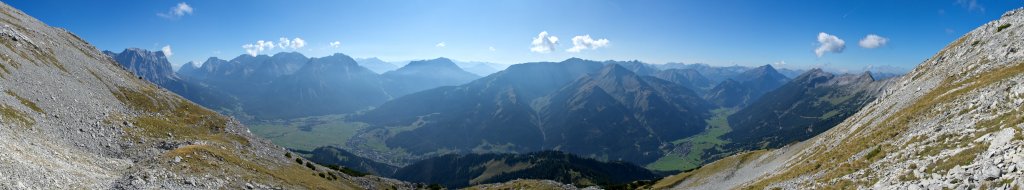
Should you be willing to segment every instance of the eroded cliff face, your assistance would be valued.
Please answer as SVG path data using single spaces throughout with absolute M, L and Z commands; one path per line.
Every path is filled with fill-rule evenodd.
M 65 30 L 48 26 L 18 10 L 0 2 L 0 92 L 0 132 L 0 189 L 98 189 L 117 188 L 134 189 L 229 188 L 312 188 L 343 189 L 384 187 L 408 185 L 397 181 L 370 177 L 353 177 L 313 164 L 301 165 L 293 158 L 286 156 L 287 151 L 264 140 L 254 137 L 238 122 L 201 107 L 139 78 L 122 69 L 111 59 L 83 40 Z
M 1010 188 L 1024 186 L 1024 128 L 1024 37 L 1024 11 L 1018 9 L 1005 14 L 1000 19 L 987 23 L 953 42 L 911 72 L 896 80 L 874 101 L 834 128 L 809 140 L 772 151 L 760 151 L 729 157 L 692 172 L 669 177 L 664 183 L 672 180 L 679 181 L 674 188 L 720 189 L 725 188 L 770 188 L 799 189 L 832 187 L 843 188 L 909 189 L 922 188 L 934 189 L 951 188 Z

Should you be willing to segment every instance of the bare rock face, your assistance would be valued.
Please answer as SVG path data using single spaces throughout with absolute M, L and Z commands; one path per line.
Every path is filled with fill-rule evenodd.
M 1007 189 L 1024 186 L 1024 175 L 1021 171 L 1024 159 L 1024 63 L 1024 27 L 1024 10 L 1018 9 L 1004 14 L 1002 18 L 985 24 L 955 41 L 909 73 L 893 81 L 877 99 L 837 126 L 809 140 L 766 153 L 751 155 L 747 161 L 734 164 L 716 162 L 691 173 L 680 175 L 692 175 L 678 183 L 677 188 L 704 188 L 713 189 L 746 188 L 820 189 L 827 187 L 846 189 L 862 188 L 879 189 Z M 742 170 L 743 175 L 728 175 Z
M 0 5 L 0 70 L 0 129 L 0 189 L 227 189 L 260 188 L 308 189 L 409 188 L 407 183 L 373 177 L 354 177 L 313 164 L 301 165 L 293 158 L 286 156 L 287 151 L 253 135 L 236 121 L 201 107 L 151 83 L 139 79 L 89 44 L 65 30 L 51 27 L 5 4 Z

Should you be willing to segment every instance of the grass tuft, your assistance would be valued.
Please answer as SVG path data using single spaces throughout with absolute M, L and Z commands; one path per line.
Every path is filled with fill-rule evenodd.
M 1007 23 L 1002 25 L 1001 25 L 997 27 L 997 31 L 995 32 L 1000 32 L 1007 28 L 1008 28 L 1013 25 L 1009 24 L 1011 23 Z
M 9 89 L 4 91 L 9 95 L 14 97 L 20 101 L 20 103 L 38 113 L 45 113 L 44 111 L 33 102 L 16 94 L 12 90 Z
M 35 124 L 35 120 L 29 117 L 24 113 L 9 106 L 0 104 L 0 115 L 5 121 L 27 127 Z

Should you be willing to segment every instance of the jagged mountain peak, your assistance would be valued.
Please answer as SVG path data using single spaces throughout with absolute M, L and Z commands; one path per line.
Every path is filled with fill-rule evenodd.
M 178 77 L 175 73 L 171 64 L 164 55 L 162 51 L 151 51 L 139 48 L 126 48 L 120 53 L 105 52 L 105 54 L 114 56 L 112 58 L 118 62 L 122 67 L 131 71 L 137 75 L 155 83 L 164 83 L 178 80 Z
M 874 81 L 876 80 L 871 71 L 864 71 L 863 73 L 859 75 L 859 79 L 863 81 Z
M 162 57 L 166 57 L 163 51 L 150 51 L 145 49 L 139 48 L 126 48 L 120 53 L 118 54 L 126 54 L 124 53 L 134 54 L 140 56 L 151 56 Z

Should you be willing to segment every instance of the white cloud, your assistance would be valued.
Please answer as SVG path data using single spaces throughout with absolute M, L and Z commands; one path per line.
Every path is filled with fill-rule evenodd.
M 307 44 L 306 43 L 303 39 L 299 38 L 294 38 L 292 44 L 291 48 L 294 49 L 298 49 L 303 47 Z
M 869 34 L 864 38 L 859 41 L 859 46 L 864 48 L 871 49 L 877 48 L 886 45 L 888 41 L 888 39 L 874 34 Z
M 444 42 L 440 42 L 436 44 L 435 47 L 443 48 L 446 47 L 446 43 Z
M 591 38 L 589 34 L 587 35 L 572 37 L 573 47 L 565 51 L 570 52 L 579 52 L 586 49 L 595 49 L 607 46 L 610 40 L 605 39 L 601 39 L 595 40 Z
M 169 11 L 165 13 L 157 13 L 158 16 L 169 19 L 177 19 L 183 16 L 193 14 L 194 9 L 189 5 L 187 3 L 181 2 L 176 5 L 177 6 L 171 7 Z
M 778 62 L 774 62 L 773 65 L 775 65 L 777 67 L 785 66 L 787 63 L 784 61 L 776 61 Z
M 338 41 L 334 41 L 329 43 L 330 47 L 336 48 L 340 47 L 340 42 Z
M 817 40 L 820 45 L 816 48 L 814 52 L 818 57 L 822 57 L 824 54 L 829 52 L 834 53 L 842 53 L 845 48 L 845 41 L 844 41 L 836 36 L 822 32 L 818 34 Z
M 278 45 L 283 49 L 288 48 L 295 49 L 299 49 L 305 46 L 305 41 L 302 39 L 297 37 L 292 39 L 289 39 L 285 37 L 281 37 L 280 39 L 279 37 Z
M 551 35 L 549 35 L 547 31 L 543 31 L 538 34 L 538 36 L 532 40 L 530 51 L 540 53 L 548 53 L 553 51 L 558 42 L 558 37 Z
M 302 39 L 297 37 L 292 39 L 284 37 L 278 39 L 276 46 L 273 41 L 267 40 L 259 40 L 252 44 L 246 44 L 241 47 L 247 52 L 245 53 L 255 56 L 265 52 L 274 50 L 276 48 L 280 48 L 283 50 L 289 50 L 287 49 L 297 50 L 304 47 L 307 43 Z
M 170 45 L 166 45 L 162 47 L 161 50 L 165 56 L 169 58 L 170 57 L 173 55 L 172 50 Z
M 492 45 L 491 47 L 488 47 L 488 50 L 494 52 L 492 51 L 496 51 L 496 47 L 495 49 Z
M 985 12 L 985 10 L 984 6 L 980 5 L 977 0 L 957 0 L 956 3 L 968 9 L 968 11 L 973 11 L 978 10 L 982 12 Z
M 270 41 L 259 40 L 254 44 L 246 44 L 241 47 L 245 49 L 246 53 L 252 56 L 255 56 L 265 51 L 269 51 L 274 49 L 275 47 L 274 43 Z

